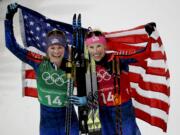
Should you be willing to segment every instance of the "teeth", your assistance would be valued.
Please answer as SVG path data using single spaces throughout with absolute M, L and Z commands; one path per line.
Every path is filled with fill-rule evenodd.
M 62 57 L 59 55 L 55 56 L 57 55 L 52 56 L 55 57 Z
M 95 54 L 94 56 L 101 56 L 99 54 Z

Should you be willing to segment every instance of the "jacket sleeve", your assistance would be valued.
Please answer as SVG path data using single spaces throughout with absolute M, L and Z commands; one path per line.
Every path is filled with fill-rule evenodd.
M 16 41 L 13 30 L 13 20 L 5 20 L 5 37 L 6 47 L 17 57 L 22 61 L 30 65 L 35 69 L 36 69 L 41 61 L 42 61 L 43 57 L 43 56 L 32 52 L 27 50 L 27 49 L 21 47 Z
M 133 54 L 131 55 L 125 56 L 121 56 L 120 60 L 122 68 L 122 70 L 129 71 L 129 69 L 128 65 L 131 64 L 138 62 L 140 62 L 144 60 L 145 60 L 145 59 L 150 57 L 151 47 L 151 42 L 148 42 L 147 46 L 144 48 L 140 50 L 139 50 Z
M 126 61 L 128 61 L 128 63 L 132 63 L 141 61 L 145 60 L 145 59 L 150 57 L 151 49 L 151 47 L 152 41 L 150 37 L 146 47 L 141 49 L 137 51 L 132 53 L 132 54 L 119 56 L 124 59 L 130 59 Z

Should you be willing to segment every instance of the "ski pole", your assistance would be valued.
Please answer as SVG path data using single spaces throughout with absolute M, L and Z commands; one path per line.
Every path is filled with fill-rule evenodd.
M 67 74 L 67 96 L 72 96 L 73 90 L 73 76 L 72 61 L 72 48 L 69 44 L 68 47 L 68 62 L 66 63 L 67 71 L 68 69 Z M 72 108 L 73 107 L 71 103 L 68 103 L 68 105 L 66 111 L 66 119 L 65 123 L 66 121 L 65 127 L 65 131 L 66 135 L 70 135 L 71 125 Z
M 116 108 L 115 112 L 116 116 L 116 125 L 115 134 L 118 135 L 122 135 L 122 121 L 121 110 L 119 106 L 121 102 L 120 89 L 120 62 L 117 56 L 115 56 L 112 63 L 112 67 L 114 78 L 114 100 Z

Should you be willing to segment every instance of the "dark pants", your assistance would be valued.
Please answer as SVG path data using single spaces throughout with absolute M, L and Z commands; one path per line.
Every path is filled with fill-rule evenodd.
M 122 104 L 122 105 L 115 107 L 100 106 L 99 109 L 100 114 L 100 118 L 102 129 L 102 135 L 120 135 L 120 130 L 122 130 L 122 135 L 141 135 L 141 134 L 135 120 L 134 111 L 131 100 L 130 100 L 127 102 Z M 117 123 L 117 117 L 119 117 L 122 122 L 118 122 L 119 126 L 118 129 L 116 125 Z M 118 116 L 116 112 L 117 112 L 117 108 L 121 109 L 120 110 L 120 117 Z M 121 125 L 121 129 L 120 127 Z
M 66 111 L 66 107 L 59 108 L 49 107 L 45 106 L 41 104 L 40 121 L 40 135 L 65 135 L 65 129 Z M 73 107 L 71 123 L 70 135 L 79 135 L 79 128 L 77 116 L 74 109 Z

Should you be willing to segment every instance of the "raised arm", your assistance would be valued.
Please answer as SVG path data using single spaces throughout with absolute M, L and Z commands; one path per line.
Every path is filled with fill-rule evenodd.
M 151 50 L 151 46 L 154 40 L 150 37 L 153 31 L 155 30 L 156 24 L 152 22 L 153 23 L 149 23 L 144 26 L 146 31 L 149 36 L 146 47 L 136 51 L 137 52 L 133 52 L 129 54 L 122 55 L 119 57 L 126 59 L 136 59 L 134 60 L 129 60 L 134 62 L 137 61 L 141 61 L 149 57 L 150 57 Z
M 16 3 L 14 4 L 12 4 L 8 5 L 7 10 L 5 24 L 5 37 L 6 47 L 17 57 L 22 61 L 29 64 L 30 65 L 34 68 L 36 68 L 41 61 L 42 61 L 43 57 L 44 56 L 39 55 L 27 50 L 28 49 L 23 48 L 17 43 L 14 35 L 13 26 L 13 17 L 16 12 L 17 12 L 18 6 Z

